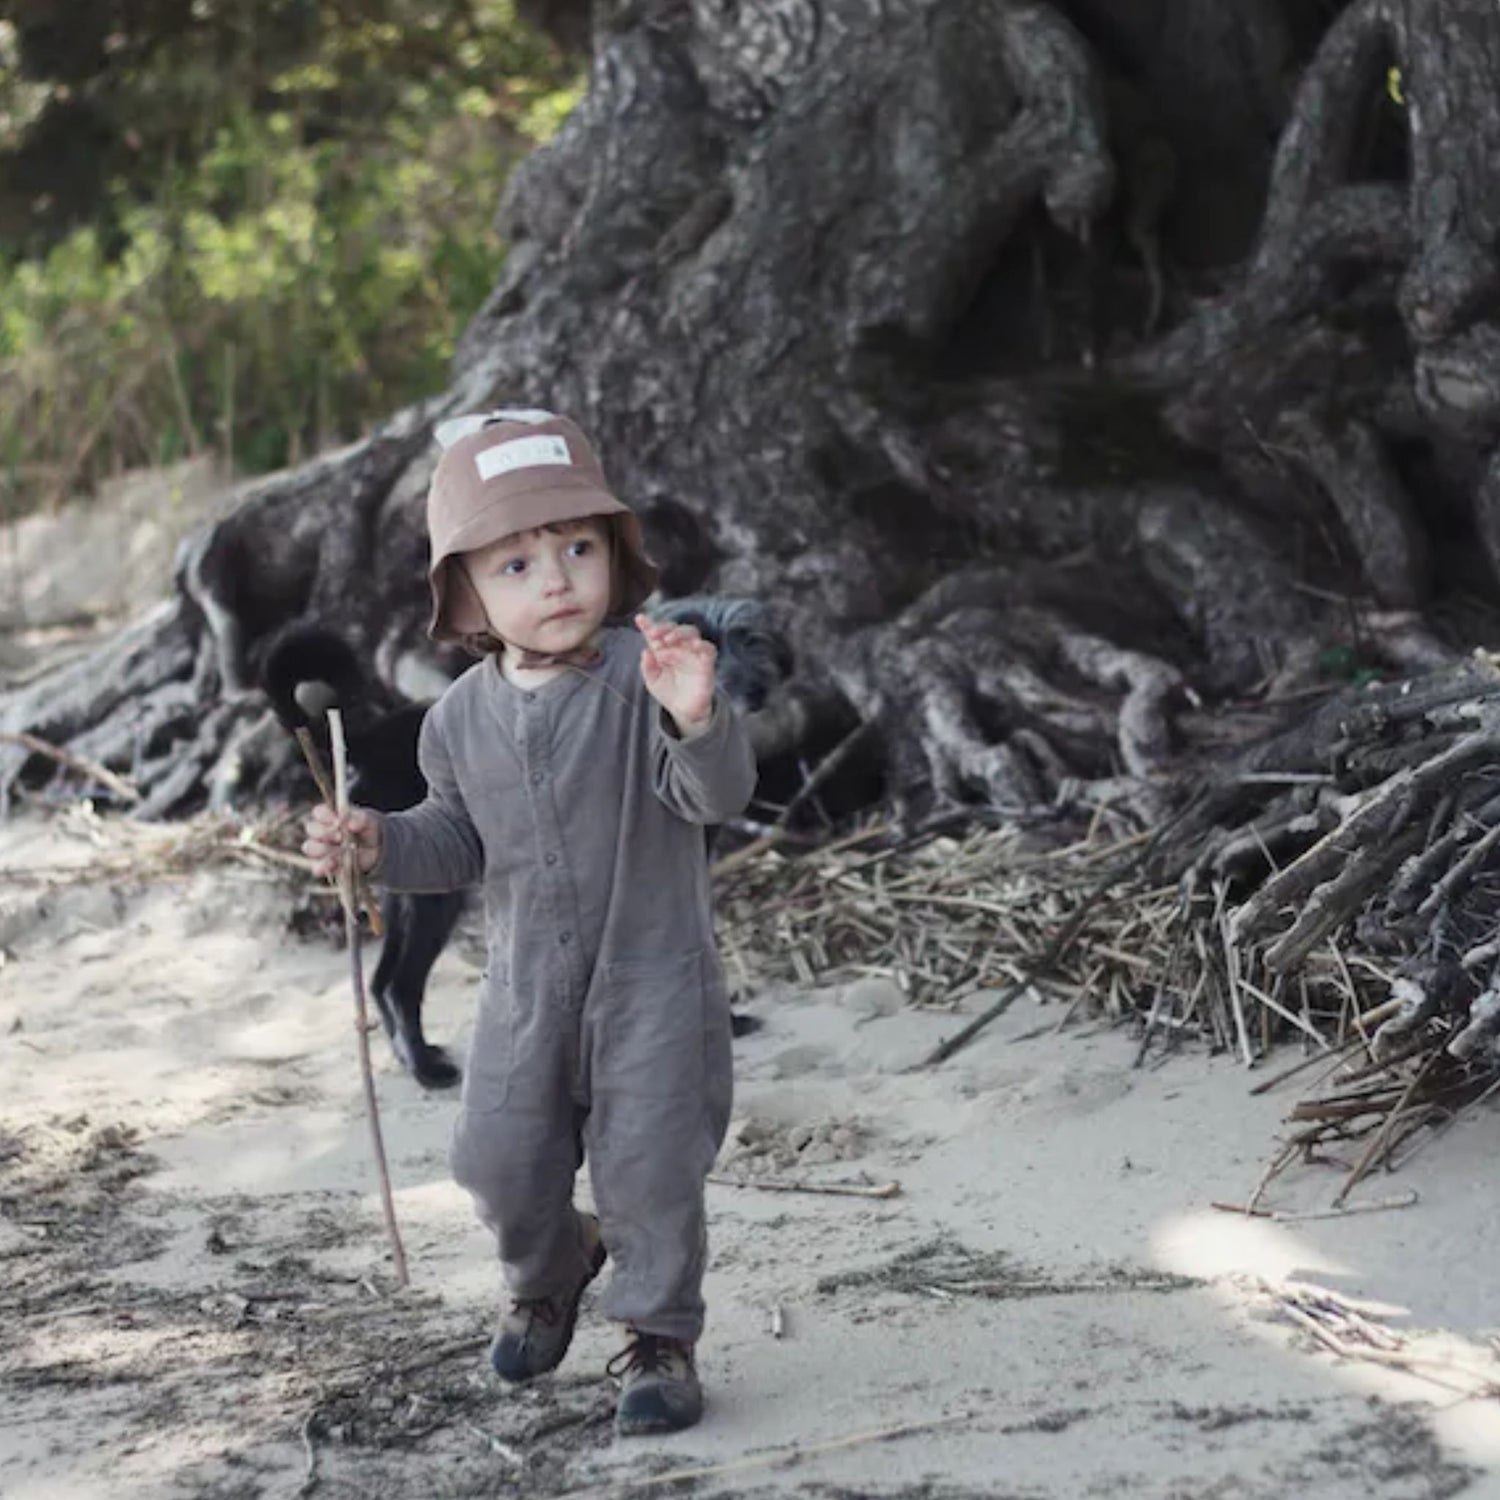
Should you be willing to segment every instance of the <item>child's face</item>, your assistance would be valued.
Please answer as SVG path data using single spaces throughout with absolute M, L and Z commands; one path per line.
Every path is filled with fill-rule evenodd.
M 506 644 L 545 654 L 560 654 L 584 645 L 602 625 L 611 599 L 612 575 L 607 529 L 598 519 L 585 519 L 514 534 L 463 556 L 464 565 L 482 601 L 493 632 Z

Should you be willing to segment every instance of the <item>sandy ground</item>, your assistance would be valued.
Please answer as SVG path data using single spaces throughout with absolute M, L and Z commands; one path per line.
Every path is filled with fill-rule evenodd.
M 880 983 L 755 998 L 764 1030 L 738 1043 L 738 1118 L 720 1170 L 729 1178 L 901 1186 L 887 1199 L 712 1185 L 711 1327 L 700 1356 L 712 1408 L 700 1429 L 660 1441 L 616 1441 L 602 1369 L 616 1339 L 589 1303 L 563 1371 L 522 1392 L 501 1389 L 482 1361 L 498 1290 L 490 1248 L 445 1168 L 453 1098 L 421 1094 L 376 1043 L 379 1093 L 413 1285 L 396 1292 L 382 1233 L 357 1069 L 346 958 L 325 938 L 288 930 L 294 891 L 277 873 L 232 865 L 172 878 L 60 882 L 40 870 L 102 857 L 67 819 L 30 817 L 0 832 L 0 1496 L 13 1500 L 102 1500 L 106 1497 L 418 1497 L 649 1493 L 667 1474 L 700 1469 L 695 1495 L 1076 1497 L 1127 1492 L 1139 1500 L 1304 1496 L 1377 1500 L 1500 1495 L 1500 1400 L 1468 1393 L 1499 1377 L 1494 1160 L 1500 1117 L 1480 1111 L 1365 1197 L 1418 1190 L 1415 1208 L 1291 1223 L 1217 1213 L 1209 1204 L 1250 1193 L 1294 1094 L 1254 1095 L 1234 1062 L 1190 1053 L 1137 1072 L 1129 1033 L 1083 1026 L 1056 1031 L 1057 1009 L 1027 1000 L 940 1071 L 910 1068 L 956 1021 L 906 1008 Z M 1323 1349 L 1281 1314 L 1277 1291 L 1302 1282 L 1394 1305 L 1392 1352 L 1431 1359 L 1424 1379 Z M 477 970 L 470 942 L 445 954 L 430 999 L 430 1033 L 462 1043 Z M 1343 1174 L 1311 1168 L 1276 1183 L 1276 1208 L 1324 1208 Z

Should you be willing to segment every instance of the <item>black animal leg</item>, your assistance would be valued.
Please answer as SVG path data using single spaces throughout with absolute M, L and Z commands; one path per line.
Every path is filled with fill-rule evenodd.
M 428 976 L 451 933 L 465 902 L 461 893 L 423 894 L 388 893 L 381 906 L 386 935 L 372 984 L 372 994 L 397 1060 L 427 1089 L 454 1087 L 461 1079 L 461 1070 L 444 1048 L 427 1043 L 423 1031 L 422 1010 Z

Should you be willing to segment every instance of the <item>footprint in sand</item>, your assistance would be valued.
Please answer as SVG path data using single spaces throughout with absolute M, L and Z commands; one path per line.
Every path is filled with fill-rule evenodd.
M 832 1073 L 832 1054 L 828 1048 L 814 1044 L 801 1044 L 783 1050 L 770 1059 L 770 1075 L 777 1080 L 795 1079 L 817 1071 L 827 1076 Z

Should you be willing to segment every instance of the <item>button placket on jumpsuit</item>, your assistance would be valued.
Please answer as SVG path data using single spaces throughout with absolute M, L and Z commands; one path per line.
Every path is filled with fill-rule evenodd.
M 583 1145 L 614 1271 L 605 1299 L 606 1315 L 653 1332 L 693 1340 L 701 1330 L 704 1251 L 703 1181 L 727 1125 L 730 1085 L 727 995 L 713 950 L 700 823 L 738 812 L 753 785 L 754 763 L 728 705 L 719 702 L 709 729 L 699 741 L 665 743 L 639 678 L 639 647 L 626 632 L 612 632 L 602 682 L 560 678 L 528 699 L 489 665 L 438 719 L 423 759 L 439 805 L 425 817 L 443 842 L 460 844 L 446 824 L 455 816 L 482 840 L 491 932 L 491 970 L 481 997 L 453 1153 L 454 1172 L 496 1237 L 513 1296 L 545 1296 L 572 1280 L 583 1262 L 571 1192 Z M 391 872 L 438 882 L 444 872 L 424 860 L 414 833 L 425 819 L 402 814 L 388 830 Z M 519 956 L 520 972 L 512 973 L 501 948 Z

